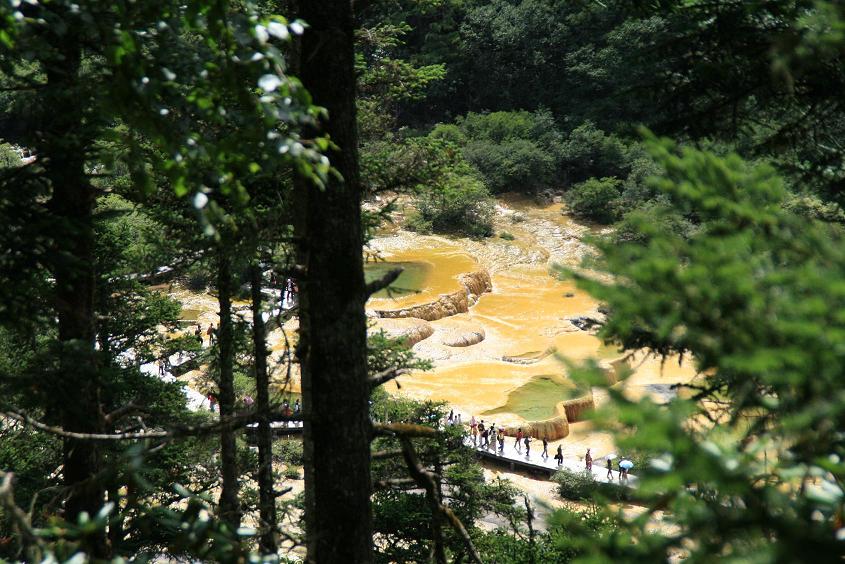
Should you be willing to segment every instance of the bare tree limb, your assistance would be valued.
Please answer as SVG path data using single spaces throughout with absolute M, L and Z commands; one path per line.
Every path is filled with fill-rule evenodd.
M 438 436 L 438 430 L 423 425 L 406 423 L 373 423 L 373 434 L 379 436 L 404 437 L 433 438 Z
M 373 389 L 401 375 L 407 374 L 411 371 L 409 369 L 393 367 L 382 371 L 374 375 L 369 377 L 370 388 Z M 397 387 L 399 384 L 397 381 Z
M 443 543 L 441 525 L 441 519 L 445 519 L 464 541 L 465 547 L 473 561 L 477 564 L 483 563 L 465 527 L 450 508 L 443 504 L 438 491 L 435 474 L 426 470 L 420 463 L 408 436 L 400 436 L 399 438 L 406 464 L 411 475 L 420 487 L 425 489 L 434 520 L 433 527 L 433 557 L 439 563 L 446 564 L 445 549 Z
M 385 273 L 383 276 L 366 284 L 365 291 L 365 295 L 368 297 L 389 286 L 400 276 L 403 271 L 403 268 L 394 268 Z
M 381 490 L 395 488 L 405 488 L 408 486 L 413 486 L 413 488 L 419 487 L 415 479 L 411 478 L 393 478 L 391 479 L 376 480 L 374 483 L 374 489 Z
M 96 441 L 115 441 L 149 439 L 168 439 L 215 434 L 223 430 L 233 430 L 258 421 L 261 415 L 257 412 L 252 411 L 235 415 L 210 424 L 177 426 L 165 430 L 115 433 L 83 433 L 68 431 L 60 427 L 48 425 L 20 412 L 6 409 L 0 412 L 0 417 L 5 417 L 32 427 L 37 430 L 57 436 L 79 440 Z M 269 414 L 272 421 L 302 421 L 302 416 L 286 416 L 274 411 Z
M 404 453 L 400 450 L 388 450 L 386 451 L 376 451 L 371 454 L 371 459 L 376 460 L 385 459 L 400 456 Z
M 13 491 L 13 487 L 14 473 L 0 470 L 0 503 L 8 512 L 22 538 L 22 546 L 26 547 L 34 544 L 43 545 L 43 541 L 37 536 L 32 528 L 29 516 L 15 503 Z

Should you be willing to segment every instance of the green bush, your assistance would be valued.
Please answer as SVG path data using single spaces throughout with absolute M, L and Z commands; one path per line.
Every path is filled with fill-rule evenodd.
M 299 440 L 280 440 L 273 443 L 273 452 L 274 458 L 288 466 L 302 466 L 304 462 L 302 442 Z
M 483 183 L 475 177 L 469 175 L 453 173 L 445 177 L 442 182 L 424 189 L 417 201 L 417 215 L 412 217 L 406 225 L 410 228 L 425 232 L 430 230 L 440 232 L 459 232 L 471 236 L 489 236 L 493 234 L 492 220 L 494 209 L 494 203 Z
M 618 178 L 606 177 L 601 179 L 593 178 L 575 186 L 567 193 L 566 198 L 569 209 L 574 215 L 597 222 L 606 224 L 614 222 L 619 216 L 619 199 L 621 195 L 621 182 Z
M 591 498 L 594 491 L 596 490 L 597 484 L 592 473 L 586 471 L 576 472 L 564 469 L 557 472 L 554 476 L 554 480 L 558 485 L 558 493 L 562 498 L 572 500 L 579 500 Z
M 508 232 L 504 231 L 499 234 L 499 238 L 510 241 L 515 240 L 515 236 Z
M 556 162 L 553 156 L 529 139 L 510 139 L 497 144 L 485 139 L 471 142 L 464 148 L 464 157 L 479 170 L 492 192 L 497 193 L 508 191 L 536 192 L 552 186 L 555 180 Z
M 483 114 L 471 113 L 457 119 L 455 124 L 439 125 L 431 132 L 430 137 L 447 141 L 463 147 L 463 157 L 479 172 L 488 188 L 494 193 L 512 190 L 527 192 L 538 192 L 553 186 L 558 182 L 559 158 L 558 154 L 563 138 L 550 113 L 544 109 L 533 112 L 520 111 Z
M 622 140 L 599 129 L 592 122 L 586 122 L 571 132 L 567 140 L 560 147 L 560 165 L 565 172 L 569 183 L 574 184 L 582 182 L 592 177 L 609 177 L 626 178 L 631 170 L 633 160 L 642 156 L 642 151 L 632 151 Z
M 586 471 L 576 472 L 564 469 L 557 472 L 553 479 L 558 485 L 558 493 L 562 498 L 575 501 L 591 499 L 597 494 L 604 498 L 622 501 L 631 500 L 633 491 L 628 487 L 614 482 L 608 483 L 596 481 L 592 473 Z

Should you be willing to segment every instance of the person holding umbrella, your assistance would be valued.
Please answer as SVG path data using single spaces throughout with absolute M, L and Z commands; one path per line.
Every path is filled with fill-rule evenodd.
M 626 481 L 628 480 L 628 471 L 634 466 L 633 462 L 627 459 L 624 459 L 619 462 L 620 472 L 620 481 L 623 476 Z

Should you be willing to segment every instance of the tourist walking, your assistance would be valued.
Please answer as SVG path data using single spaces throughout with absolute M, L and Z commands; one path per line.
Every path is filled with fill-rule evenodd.
M 199 343 L 200 346 L 204 345 L 203 344 L 203 340 L 201 327 L 199 323 L 198 323 L 194 332 L 194 334 Z
M 530 455 L 530 443 L 531 439 L 529 434 L 526 434 L 525 438 L 524 439 L 524 443 L 526 450 L 526 457 L 527 459 Z
M 485 429 L 484 420 L 481 420 L 478 426 L 478 431 L 479 437 L 481 444 L 480 446 L 483 446 L 484 437 L 484 433 Z
M 214 323 L 210 323 L 208 328 L 207 331 L 207 335 L 209 338 L 209 346 L 212 346 L 216 341 L 217 332 L 213 324 Z
M 590 449 L 588 448 L 585 455 L 585 464 L 587 472 L 592 470 L 592 458 L 591 456 Z
M 495 450 L 496 436 L 496 432 L 495 421 L 488 426 L 488 441 L 487 445 L 489 449 Z
M 482 447 L 485 448 L 489 447 L 489 432 L 486 428 L 482 431 L 481 435 L 482 443 Z
M 301 412 L 301 405 L 300 400 L 298 397 L 295 401 L 293 411 L 295 416 L 299 416 Z
M 608 458 L 607 461 L 607 477 L 608 481 L 612 481 L 613 480 L 612 471 L 612 462 L 610 458 Z
M 541 456 L 545 459 L 549 458 L 548 457 L 547 446 L 548 448 L 548 441 L 546 437 L 543 437 L 542 442 L 543 446 L 543 450 L 541 454 Z
M 498 443 L 499 447 L 499 452 L 503 454 L 505 437 L 504 432 L 504 428 L 499 428 L 497 434 Z
M 563 461 L 562 447 L 563 446 L 559 445 L 556 452 L 555 459 L 557 462 L 558 466 L 562 465 Z
M 517 451 L 521 453 L 521 442 L 523 438 L 523 433 L 521 428 L 519 428 L 517 434 L 516 433 L 515 445 L 514 445 Z

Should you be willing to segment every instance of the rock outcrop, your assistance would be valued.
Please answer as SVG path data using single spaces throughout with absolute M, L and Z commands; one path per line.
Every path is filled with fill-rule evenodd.
M 507 355 L 502 357 L 503 361 L 515 364 L 528 365 L 536 363 L 548 356 L 556 352 L 556 347 L 550 347 L 543 351 L 534 351 L 518 355 L 508 356 Z
M 455 315 L 459 313 L 467 312 L 469 308 L 481 294 L 492 291 L 492 282 L 489 275 L 486 271 L 477 271 L 460 275 L 457 280 L 462 288 L 448 294 L 443 294 L 435 301 L 396 310 L 374 310 L 375 315 L 382 318 L 416 318 L 431 321 Z
M 442 341 L 443 344 L 450 347 L 465 347 L 477 344 L 483 341 L 486 335 L 482 326 L 477 328 L 461 332 L 455 332 L 445 335 Z
M 411 347 L 434 334 L 434 328 L 427 322 L 421 319 L 409 318 L 404 319 L 379 319 L 376 323 L 375 327 L 385 331 L 390 337 L 398 339 L 404 339 L 407 346 Z

